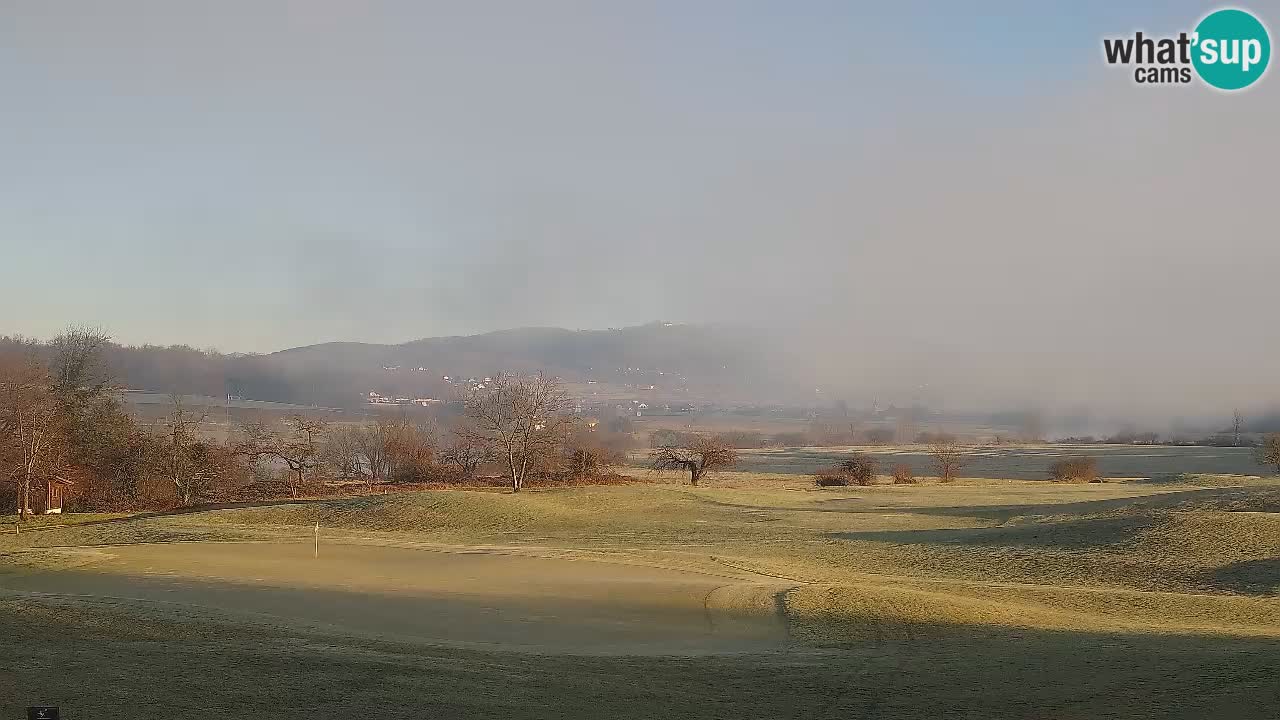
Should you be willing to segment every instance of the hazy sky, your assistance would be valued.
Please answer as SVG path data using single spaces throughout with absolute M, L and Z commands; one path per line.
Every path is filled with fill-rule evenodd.
M 888 376 L 905 368 L 982 393 L 1020 397 L 1049 382 L 1051 396 L 1168 397 L 1181 379 L 1199 378 L 1198 392 L 1242 402 L 1277 397 L 1277 168 L 1280 83 L 1274 72 L 1245 94 L 1225 95 L 1200 87 L 1140 87 L 1101 60 L 1102 36 L 1186 30 L 1216 4 L 1184 2 L 934 3 L 776 2 L 338 2 L 331 0 L 76 2 L 0 0 L 0 330 L 47 337 L 71 322 L 104 326 L 120 340 L 262 351 L 334 339 L 392 341 L 526 325 L 608 327 L 660 319 L 795 322 L 830 333 L 835 352 L 810 361 L 837 375 L 852 364 Z M 1280 3 L 1250 4 L 1275 31 Z

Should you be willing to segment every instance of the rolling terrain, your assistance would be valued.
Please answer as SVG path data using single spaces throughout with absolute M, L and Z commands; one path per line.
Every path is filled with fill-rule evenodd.
M 273 503 L 171 514 L 66 518 L 42 529 L 0 536 L 0 630 L 22 642 L 24 660 L 0 660 L 0 698 L 39 698 L 117 718 L 139 708 L 171 707 L 198 718 L 243 711 L 266 694 L 292 715 L 315 706 L 334 714 L 374 705 L 387 717 L 743 717 L 919 717 L 1269 717 L 1280 697 L 1274 676 L 1280 633 L 1280 485 L 1265 479 L 1188 477 L 1179 482 L 1115 482 L 1092 486 L 970 479 L 952 483 L 819 490 L 784 476 L 723 473 L 701 489 L 657 482 L 623 486 L 504 492 L 440 491 Z M 124 657 L 109 680 L 95 658 Z M 208 674 L 219 667 L 244 682 L 219 682 Z M 62 667 L 59 680 L 39 669 Z

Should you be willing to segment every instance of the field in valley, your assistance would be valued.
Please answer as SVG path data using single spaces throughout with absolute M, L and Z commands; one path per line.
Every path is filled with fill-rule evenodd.
M 70 718 L 125 718 L 146 711 L 196 719 L 244 715 L 268 704 L 279 717 L 728 718 L 953 717 L 957 718 L 1274 717 L 1280 699 L 1280 479 L 1200 475 L 1088 485 L 968 478 L 954 483 L 815 490 L 803 476 L 723 472 L 699 489 L 678 485 L 670 475 L 633 485 L 506 492 L 457 490 L 273 503 L 169 514 L 41 519 L 42 528 L 0 536 L 0 633 L 13 648 L 0 657 L 0 717 L 17 717 L 28 703 L 59 704 Z

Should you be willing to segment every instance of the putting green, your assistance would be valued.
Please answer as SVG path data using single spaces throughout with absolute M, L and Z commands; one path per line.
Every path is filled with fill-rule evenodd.
M 63 602 L 89 602 L 148 607 L 151 612 L 207 612 L 275 625 L 300 625 L 345 634 L 419 642 L 534 651 L 595 654 L 703 654 L 768 651 L 785 645 L 787 628 L 775 608 L 775 597 L 787 587 L 679 570 L 587 560 L 542 557 L 463 548 L 446 551 L 363 545 L 325 545 L 316 559 L 309 544 L 267 543 L 175 543 L 115 546 L 82 550 L 88 561 L 74 569 L 55 572 L 32 572 L 0 578 L 0 589 L 45 595 Z

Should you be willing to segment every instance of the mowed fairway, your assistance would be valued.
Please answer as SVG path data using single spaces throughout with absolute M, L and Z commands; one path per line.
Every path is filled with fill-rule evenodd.
M 195 718 L 243 716 L 269 702 L 279 717 L 448 717 L 558 718 L 1133 717 L 1276 717 L 1280 691 L 1280 485 L 1265 479 L 1197 477 L 1178 482 L 1075 485 L 970 479 L 952 485 L 884 486 L 816 490 L 800 480 L 725 474 L 701 489 L 663 484 L 502 492 L 442 491 L 279 503 L 174 514 L 100 519 L 0 536 L 0 634 L 12 647 L 0 659 L 0 717 L 18 716 L 27 703 L 61 704 L 68 718 L 125 718 L 148 712 Z M 318 558 L 312 530 L 322 527 Z
M 104 547 L 84 569 L 30 574 L 5 582 L 5 587 L 67 596 L 84 595 L 111 598 L 144 611 L 162 604 L 209 611 L 232 620 L 298 626 L 369 637 L 516 650 L 618 654 L 687 654 L 765 650 L 779 647 L 785 639 L 784 627 L 774 608 L 773 595 L 786 589 L 744 583 L 733 578 L 647 566 L 480 550 L 431 550 L 375 545 L 325 544 L 321 557 L 306 543 L 172 543 Z M 732 605 L 742 596 L 755 599 L 758 613 Z

